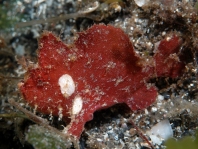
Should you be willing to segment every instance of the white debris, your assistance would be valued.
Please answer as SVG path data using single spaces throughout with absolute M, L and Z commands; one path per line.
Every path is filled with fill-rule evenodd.
M 140 7 L 141 7 L 145 5 L 150 1 L 148 0 L 134 0 L 136 4 Z
M 17 76 L 25 75 L 24 74 L 28 71 L 24 69 L 23 69 L 21 65 L 20 65 L 14 70 L 17 74 Z
M 156 53 L 158 50 L 159 44 L 160 46 L 161 41 L 159 41 L 155 43 L 154 46 L 154 51 L 152 52 Z
M 163 141 L 167 140 L 169 138 L 173 137 L 173 131 L 169 122 L 169 120 L 165 119 L 167 120 L 164 120 L 158 123 L 151 128 L 151 129 L 146 132 L 149 136 L 154 144 L 156 144 L 160 145 L 162 142 Z
M 75 98 L 73 102 L 72 110 L 72 114 L 75 115 L 79 113 L 81 111 L 83 104 L 82 98 L 79 96 L 75 97 Z
M 34 28 L 32 29 L 31 30 L 33 34 L 33 38 L 39 38 L 40 36 L 39 32 L 35 29 Z
M 69 97 L 70 96 L 74 93 L 75 89 L 75 84 L 71 76 L 67 74 L 62 75 L 59 79 L 58 82 L 58 83 L 60 87 L 61 92 L 65 97 Z
M 21 45 L 17 45 L 15 49 L 15 53 L 20 56 L 23 56 L 25 53 L 25 46 Z
M 157 100 L 161 100 L 160 101 L 164 100 L 164 96 L 160 95 L 158 95 L 157 98 Z

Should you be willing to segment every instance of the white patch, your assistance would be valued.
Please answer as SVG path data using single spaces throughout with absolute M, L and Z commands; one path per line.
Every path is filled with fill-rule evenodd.
M 168 139 L 172 137 L 173 137 L 173 131 L 171 126 L 169 120 L 165 119 L 166 120 L 163 120 L 155 125 L 149 130 L 148 129 L 146 133 L 150 136 L 150 137 L 153 143 L 156 144 L 160 145 L 164 140 L 166 141 Z
M 157 100 L 161 101 L 164 100 L 164 96 L 160 95 L 158 95 L 157 98 Z
M 171 39 L 171 37 L 167 37 L 166 40 L 166 41 L 170 41 Z
M 134 0 L 137 6 L 138 5 L 140 7 L 141 7 L 147 4 L 150 0 Z
M 61 92 L 65 97 L 69 97 L 70 96 L 74 93 L 75 89 L 75 84 L 71 76 L 67 74 L 62 75 L 59 79 L 58 82 L 58 83 L 60 87 Z
M 77 114 L 82 110 L 83 102 L 81 97 L 79 96 L 75 97 L 75 98 L 73 102 L 72 113 L 72 115 L 76 115 Z

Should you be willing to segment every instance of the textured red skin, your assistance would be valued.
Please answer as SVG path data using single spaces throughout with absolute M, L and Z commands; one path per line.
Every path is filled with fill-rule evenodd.
M 161 60 L 173 53 L 178 52 L 179 51 L 174 48 L 166 53 L 165 57 L 160 55 L 164 50 L 163 45 L 165 45 L 170 41 L 163 41 L 160 50 L 155 53 L 154 58 L 156 65 L 151 66 L 146 64 L 142 65 L 142 61 L 139 56 L 135 54 L 133 47 L 127 35 L 120 29 L 112 26 L 99 25 L 95 25 L 85 32 L 79 33 L 79 37 L 73 46 L 67 46 L 50 32 L 44 32 L 39 41 L 38 62 L 38 66 L 35 68 L 29 68 L 27 75 L 20 86 L 20 90 L 25 100 L 33 107 L 37 107 L 37 110 L 45 114 L 51 114 L 55 116 L 59 115 L 60 108 L 62 108 L 63 117 L 71 117 L 71 121 L 69 126 L 67 126 L 69 134 L 79 138 L 84 128 L 84 124 L 93 118 L 93 113 L 98 110 L 110 107 L 118 103 L 125 103 L 133 110 L 143 109 L 149 106 L 156 100 L 157 90 L 155 86 L 147 85 L 146 81 L 155 76 L 156 69 L 158 76 L 166 76 L 175 77 L 179 74 L 170 75 L 170 69 L 163 69 L 168 66 Z M 64 74 L 69 74 L 73 79 L 76 85 L 75 91 L 71 96 L 67 98 L 62 95 L 58 83 L 58 79 Z M 83 107 L 79 114 L 75 115 L 71 115 L 71 111 L 73 100 L 77 95 L 83 98 Z M 179 47 L 179 37 L 174 36 L 172 41 L 174 46 Z M 171 45 L 165 48 L 165 50 L 172 49 Z M 174 65 L 174 70 L 180 67 L 176 67 L 180 62 Z M 119 80 L 123 80 L 120 83 Z
M 180 59 L 177 53 L 179 53 L 180 48 L 181 44 L 181 38 L 180 40 L 178 36 L 173 35 L 171 39 L 165 39 L 161 41 L 158 47 L 158 49 L 155 55 L 154 54 L 154 59 L 156 63 L 156 73 L 159 78 L 159 76 L 175 78 L 182 74 L 182 71 L 184 67 L 184 63 L 180 62 Z

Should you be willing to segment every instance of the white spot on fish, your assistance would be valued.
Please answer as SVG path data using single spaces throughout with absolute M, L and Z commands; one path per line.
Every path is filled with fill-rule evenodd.
M 62 75 L 59 79 L 58 82 L 58 83 L 60 87 L 61 93 L 65 96 L 63 97 L 68 97 L 72 95 L 74 93 L 75 89 L 75 84 L 71 76 L 67 74 Z
M 79 96 L 75 97 L 75 98 L 73 102 L 72 110 L 72 114 L 75 115 L 77 114 L 82 110 L 83 104 L 82 98 Z

